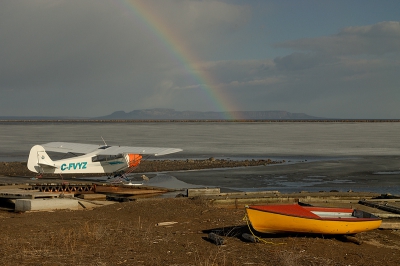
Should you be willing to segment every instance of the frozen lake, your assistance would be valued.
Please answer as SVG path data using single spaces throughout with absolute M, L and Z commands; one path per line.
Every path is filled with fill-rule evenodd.
M 183 171 L 155 174 L 163 176 L 162 181 L 169 180 L 170 186 L 176 186 L 177 182 L 185 182 L 189 185 L 217 187 L 244 191 L 277 190 L 281 192 L 347 190 L 400 194 L 400 143 L 399 139 L 400 123 L 320 123 L 312 122 L 233 123 L 229 122 L 211 123 L 176 123 L 167 122 L 159 123 L 0 123 L 0 161 L 26 161 L 30 150 L 33 145 L 56 141 L 103 144 L 101 137 L 110 145 L 167 147 L 182 148 L 184 152 L 161 157 L 165 159 L 177 159 L 218 157 L 236 159 L 284 159 L 291 162 L 275 166 L 194 171 Z
M 235 123 L 228 122 L 212 123 L 176 123 L 167 122 L 163 123 L 0 123 L 0 161 L 26 161 L 31 146 L 54 141 L 63 141 L 83 143 L 103 144 L 102 136 L 109 145 L 168 147 L 181 148 L 185 151 L 174 156 L 179 158 L 196 157 L 247 157 L 314 156 L 335 157 L 339 156 L 388 155 L 400 155 L 400 143 L 399 139 L 400 123 L 323 123 L 309 122 Z

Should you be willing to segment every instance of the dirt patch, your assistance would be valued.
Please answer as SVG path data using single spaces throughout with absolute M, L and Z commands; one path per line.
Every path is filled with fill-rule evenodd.
M 7 265 L 220 265 L 393 265 L 400 265 L 400 259 L 400 236 L 398 231 L 390 230 L 378 230 L 357 234 L 356 238 L 362 241 L 361 245 L 344 241 L 338 237 L 298 235 L 259 235 L 262 240 L 258 243 L 245 242 L 241 237 L 243 233 L 251 233 L 244 218 L 244 209 L 229 209 L 210 206 L 207 201 L 184 198 L 150 199 L 115 204 L 91 210 L 24 213 L 0 212 L 1 229 L 0 234 L 0 265 Z M 225 238 L 226 244 L 217 246 L 206 238 L 211 231 Z M 163 222 L 177 222 L 171 225 L 156 226 Z

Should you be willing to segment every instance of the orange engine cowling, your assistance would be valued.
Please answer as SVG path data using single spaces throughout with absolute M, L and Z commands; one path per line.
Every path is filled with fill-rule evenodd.
M 140 164 L 142 157 L 141 155 L 137 154 L 127 154 L 126 159 L 127 159 L 128 167 L 136 167 Z

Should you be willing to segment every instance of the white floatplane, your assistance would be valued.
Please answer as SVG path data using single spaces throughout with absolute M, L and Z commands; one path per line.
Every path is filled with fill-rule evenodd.
M 30 151 L 27 166 L 30 171 L 41 174 L 90 174 L 97 173 L 110 174 L 123 173 L 127 170 L 137 167 L 144 155 L 149 155 L 159 156 L 179 152 L 183 149 L 173 148 L 139 147 L 121 146 L 108 146 L 105 142 L 105 145 L 84 144 L 64 142 L 51 142 L 45 144 L 33 146 Z M 46 152 L 67 153 L 75 155 L 75 157 L 53 161 Z

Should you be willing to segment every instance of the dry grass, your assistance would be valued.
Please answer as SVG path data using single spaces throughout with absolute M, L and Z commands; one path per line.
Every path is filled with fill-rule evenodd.
M 7 243 L 6 251 L 2 254 L 3 260 L 10 261 L 18 261 L 21 263 L 28 263 L 40 257 L 44 261 L 51 261 L 68 260 L 67 266 L 73 259 L 87 255 L 92 256 L 97 262 L 101 262 L 102 258 L 107 258 L 110 256 L 109 251 L 109 247 L 119 242 L 121 238 L 131 233 L 134 229 L 127 228 L 124 224 L 117 222 L 111 224 L 105 225 L 101 223 L 86 221 L 80 225 L 69 228 L 63 227 L 56 231 L 44 234 L 41 232 L 31 234 L 31 241 L 27 242 L 25 237 L 9 238 L 2 241 Z M 125 246 L 121 250 L 119 255 L 122 257 L 135 247 L 133 242 L 129 242 L 129 245 Z M 78 263 L 75 260 L 74 264 Z
M 33 240 L 28 242 L 24 236 L 14 237 L 6 237 L 1 240 L 2 252 L 1 264 L 6 265 L 5 261 L 17 261 L 22 265 L 37 265 L 38 261 L 42 262 L 38 265 L 53 265 L 55 261 L 59 265 L 110 265 L 109 260 L 110 256 L 116 257 L 115 252 L 119 252 L 117 258 L 112 265 L 131 265 L 136 264 L 141 265 L 163 265 L 164 256 L 173 255 L 171 251 L 167 251 L 166 254 L 153 254 L 153 257 L 146 254 L 136 254 L 132 257 L 132 252 L 137 248 L 140 242 L 141 250 L 144 248 L 149 250 L 156 249 L 160 245 L 173 247 L 177 245 L 173 231 L 169 231 L 163 232 L 159 230 L 152 224 L 146 222 L 139 218 L 133 223 L 114 222 L 106 224 L 92 221 L 85 221 L 72 228 L 60 228 L 59 230 L 45 233 L 41 232 L 35 232 L 28 238 Z M 212 247 L 206 255 L 198 249 L 198 245 L 188 241 L 182 247 L 183 251 L 187 254 L 188 261 L 192 263 L 188 265 L 201 266 L 215 266 L 236 265 L 228 260 L 226 252 L 223 247 Z M 120 245 L 121 240 L 130 237 L 133 241 L 125 241 L 123 246 Z M 134 241 L 139 238 L 140 241 Z
M 241 211 L 218 209 L 207 206 L 206 202 L 183 200 L 165 200 L 124 203 L 95 210 L 74 212 L 62 211 L 51 213 L 10 214 L 5 218 L 1 218 L 2 228 L 0 232 L 0 265 L 158 265 L 191 266 L 282 265 L 286 266 L 305 265 L 370 265 L 381 261 L 380 265 L 399 265 L 398 250 L 383 246 L 379 248 L 379 253 L 373 253 L 378 247 L 367 244 L 359 246 L 352 243 L 343 243 L 333 238 L 303 237 L 264 237 L 265 242 L 255 243 L 244 242 L 240 235 L 244 232 L 249 233 Z M 378 232 L 364 234 L 364 244 L 369 239 L 377 239 L 380 243 L 399 240 L 398 234 Z M 217 233 L 227 241 L 226 245 L 218 246 L 206 240 L 209 231 Z M 155 226 L 158 222 L 176 221 L 178 223 L 168 226 Z

